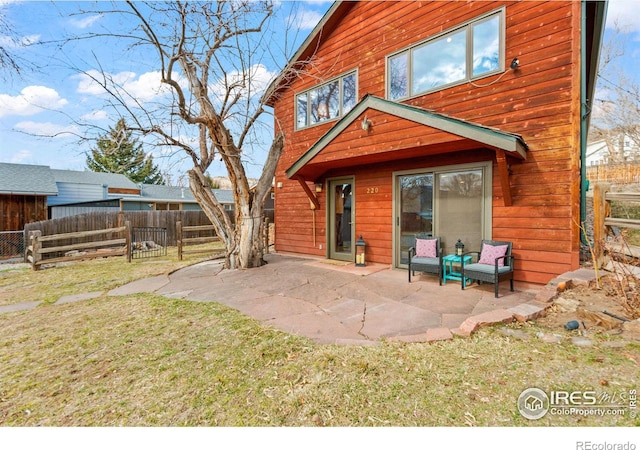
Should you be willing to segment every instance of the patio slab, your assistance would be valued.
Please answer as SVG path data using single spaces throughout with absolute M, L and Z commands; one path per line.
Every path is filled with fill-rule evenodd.
M 516 306 L 536 303 L 535 298 L 539 287 L 516 283 L 516 292 L 510 292 L 506 282 L 500 289 L 500 297 L 495 299 L 492 285 L 476 285 L 464 290 L 454 281 L 441 287 L 433 276 L 415 276 L 409 284 L 406 271 L 378 264 L 367 269 L 348 264 L 334 264 L 293 255 L 271 254 L 266 256 L 267 264 L 259 268 L 247 270 L 222 270 L 221 261 L 203 263 L 176 271 L 169 276 L 151 278 L 132 283 L 110 292 L 111 296 L 145 291 L 192 301 L 221 303 L 282 331 L 307 337 L 319 343 L 346 345 L 376 345 L 387 339 L 402 342 L 436 342 L 471 333 L 479 326 L 494 319 L 494 313 L 499 315 L 498 321 L 507 320 L 503 315 Z M 527 307 L 520 306 L 518 310 L 530 311 Z

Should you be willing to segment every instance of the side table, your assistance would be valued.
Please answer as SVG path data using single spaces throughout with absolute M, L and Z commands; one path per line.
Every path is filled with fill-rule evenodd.
M 454 264 L 459 267 L 462 263 L 462 258 L 464 258 L 464 264 L 470 264 L 472 260 L 472 255 L 460 256 L 454 254 L 450 254 L 443 257 L 443 284 L 446 284 L 446 280 L 455 280 L 463 282 L 462 277 L 460 271 L 454 270 Z

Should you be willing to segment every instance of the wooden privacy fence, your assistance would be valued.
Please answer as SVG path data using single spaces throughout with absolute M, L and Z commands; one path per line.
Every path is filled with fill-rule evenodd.
M 127 255 L 127 261 L 131 262 L 130 222 L 126 221 L 124 226 L 120 227 L 99 230 L 57 234 L 44 236 L 39 230 L 32 231 L 29 236 L 29 244 L 26 250 L 25 260 L 31 264 L 33 269 L 38 270 L 42 264 L 48 264 L 106 257 Z M 119 235 L 122 237 L 114 237 Z
M 597 263 L 600 267 L 604 262 L 604 248 L 607 235 L 613 227 L 623 228 L 640 229 L 640 219 L 611 217 L 611 201 L 638 202 L 640 207 L 640 192 L 609 192 L 609 184 L 595 184 L 594 189 L 593 209 L 594 215 L 593 231 L 594 239 L 594 251 Z M 624 248 L 619 248 L 618 252 L 627 254 L 632 257 L 640 257 L 640 247 L 628 245 Z
M 602 183 L 629 184 L 640 183 L 640 162 L 633 162 L 629 163 L 609 164 L 596 165 L 587 167 L 587 179 L 592 183 Z

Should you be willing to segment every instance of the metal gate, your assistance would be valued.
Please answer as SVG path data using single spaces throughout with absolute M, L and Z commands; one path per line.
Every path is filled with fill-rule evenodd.
M 133 259 L 147 258 L 165 256 L 167 255 L 167 228 L 147 227 L 134 227 L 132 229 L 131 250 Z

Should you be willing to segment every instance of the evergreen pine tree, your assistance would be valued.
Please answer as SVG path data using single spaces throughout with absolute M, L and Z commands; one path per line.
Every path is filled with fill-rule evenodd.
M 164 185 L 165 181 L 157 166 L 153 164 L 153 159 L 151 155 L 146 156 L 140 143 L 132 137 L 132 133 L 127 128 L 125 120 L 121 118 L 117 123 L 115 128 L 111 128 L 106 134 L 97 141 L 97 147 L 92 149 L 86 160 L 87 169 L 96 172 L 116 173 L 123 174 L 136 183 Z

